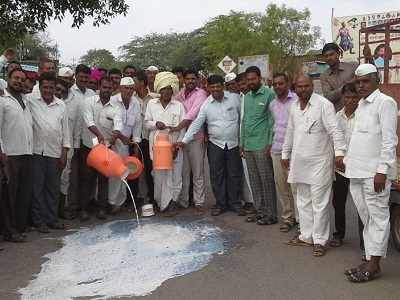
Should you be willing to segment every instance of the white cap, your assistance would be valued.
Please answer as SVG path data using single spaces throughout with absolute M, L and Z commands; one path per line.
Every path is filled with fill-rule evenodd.
M 154 71 L 155 72 L 160 70 L 155 66 L 150 66 L 145 70 L 148 71 Z
M 123 77 L 120 82 L 120 86 L 130 86 L 134 85 L 134 80 L 130 77 Z
M 371 64 L 360 64 L 355 71 L 355 75 L 358 76 L 364 76 L 372 73 L 376 73 L 378 72 L 376 66 Z
M 58 76 L 63 77 L 72 77 L 74 74 L 73 70 L 71 68 L 67 67 L 64 67 L 60 68 L 58 72 Z
M 225 83 L 227 83 L 236 79 L 237 75 L 236 74 L 232 72 L 233 73 L 228 73 L 225 77 Z

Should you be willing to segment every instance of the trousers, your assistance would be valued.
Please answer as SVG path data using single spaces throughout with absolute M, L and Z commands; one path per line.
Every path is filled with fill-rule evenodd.
M 365 253 L 368 260 L 372 256 L 385 257 L 387 250 L 390 231 L 390 216 L 389 203 L 391 183 L 388 179 L 385 188 L 381 193 L 376 193 L 374 189 L 374 178 L 358 179 L 350 178 L 350 192 L 364 226 L 363 235 L 364 239 Z
M 334 208 L 335 224 L 335 231 L 333 234 L 334 237 L 340 239 L 344 239 L 346 231 L 346 206 L 347 198 L 350 196 L 349 191 L 350 180 L 338 173 L 336 173 L 336 179 L 333 184 L 333 192 L 332 203 Z M 359 216 L 358 217 L 358 223 L 360 243 L 360 248 L 364 251 L 363 230 L 364 226 Z
M 296 220 L 296 211 L 294 197 L 291 186 L 287 181 L 288 177 L 288 171 L 283 168 L 281 164 L 281 154 L 271 154 L 273 165 L 274 177 L 277 195 L 281 205 L 282 209 L 281 215 L 281 219 L 284 224 L 285 222 L 294 223 Z
M 239 151 L 239 146 L 228 150 L 227 146 L 223 149 L 209 141 L 207 148 L 207 152 L 209 164 L 210 179 L 213 193 L 216 199 L 216 206 L 224 210 L 230 209 L 236 211 L 240 210 L 241 204 L 240 199 L 242 176 L 243 173 L 242 164 Z
M 33 155 L 33 190 L 32 213 L 32 220 L 34 225 L 37 226 L 44 224 L 55 224 L 58 220 L 58 207 L 60 187 L 61 170 L 58 164 L 58 159 L 39 155 Z
M 19 156 L 9 156 L 6 164 L 7 184 L 7 197 L 3 200 L 7 202 L 8 210 L 6 210 L 8 213 L 9 222 L 5 222 L 5 230 L 10 234 L 15 232 L 22 233 L 26 230 L 28 223 L 30 209 L 32 196 L 33 180 L 33 167 L 32 163 L 33 155 L 21 155 Z
M 186 207 L 190 206 L 189 205 L 190 181 L 192 172 L 193 192 L 193 201 L 196 206 L 204 206 L 205 200 L 205 189 L 204 166 L 205 148 L 203 139 L 196 139 L 191 142 L 184 147 L 183 152 L 183 160 L 182 183 L 182 189 L 179 202 L 182 206 Z
M 273 170 L 272 159 L 266 155 L 265 151 L 246 151 L 245 154 L 249 174 L 250 184 L 255 206 L 257 213 L 269 218 L 276 219 L 277 217 L 277 204 Z
M 328 242 L 330 233 L 330 226 L 329 205 L 332 188 L 330 181 L 329 183 L 324 185 L 315 184 L 311 185 L 302 183 L 296 183 L 297 195 L 297 203 L 299 214 L 300 231 L 301 233 L 299 237 L 302 240 L 311 243 L 324 245 Z

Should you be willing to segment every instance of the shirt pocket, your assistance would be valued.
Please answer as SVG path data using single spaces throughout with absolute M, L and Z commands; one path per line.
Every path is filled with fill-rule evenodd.
M 232 107 L 228 107 L 225 112 L 225 119 L 229 121 L 235 121 L 237 119 L 238 115 L 237 111 L 236 111 L 235 107 L 231 106 Z
M 318 119 L 312 118 L 310 118 L 306 120 L 305 129 L 305 133 L 312 134 L 317 134 L 322 132 L 323 131 L 323 127 L 320 120 Z
M 107 128 L 113 128 L 114 120 L 114 116 L 111 114 L 107 114 L 106 112 L 102 112 L 100 115 L 99 121 L 101 126 Z

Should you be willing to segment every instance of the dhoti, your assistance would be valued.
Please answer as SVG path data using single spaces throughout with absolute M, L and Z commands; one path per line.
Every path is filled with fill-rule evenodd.
M 183 158 L 183 154 L 180 149 L 176 158 L 173 163 L 173 170 L 153 170 L 154 186 L 154 197 L 161 211 L 164 211 L 168 206 L 171 200 L 177 202 L 182 188 L 182 178 Z

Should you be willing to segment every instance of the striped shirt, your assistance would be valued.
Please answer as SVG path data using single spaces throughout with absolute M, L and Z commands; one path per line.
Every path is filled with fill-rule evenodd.
M 280 154 L 282 150 L 282 146 L 284 142 L 289 117 L 290 107 L 297 99 L 297 95 L 293 92 L 289 91 L 287 98 L 283 101 L 277 98 L 272 101 L 270 105 L 270 109 L 272 113 L 274 119 L 273 136 L 271 151 L 274 154 Z

